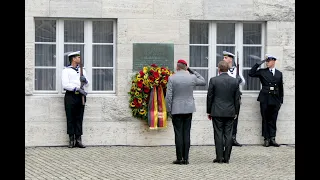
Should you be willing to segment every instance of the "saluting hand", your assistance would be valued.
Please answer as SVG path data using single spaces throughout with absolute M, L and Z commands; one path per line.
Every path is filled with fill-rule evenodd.
M 263 60 L 260 62 L 257 63 L 260 64 L 260 65 L 264 63 L 266 60 L 265 58 L 264 60 Z
M 188 70 L 190 74 L 194 74 L 193 70 L 191 70 L 188 66 L 187 69 Z

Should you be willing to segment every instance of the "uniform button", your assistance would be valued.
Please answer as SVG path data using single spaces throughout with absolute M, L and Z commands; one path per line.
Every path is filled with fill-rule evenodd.
M 271 84 L 270 82 L 269 84 Z

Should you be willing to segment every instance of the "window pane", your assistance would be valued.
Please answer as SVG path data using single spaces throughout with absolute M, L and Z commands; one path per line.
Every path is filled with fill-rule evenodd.
M 35 42 L 55 42 L 56 40 L 56 21 L 54 20 L 35 20 Z
M 37 69 L 36 67 L 35 72 L 35 90 L 56 90 L 56 70 L 54 69 Z
M 205 79 L 206 85 L 204 86 L 197 86 L 193 89 L 196 90 L 208 90 L 208 82 L 207 84 L 208 80 L 208 70 L 206 69 L 193 69 L 200 74 L 201 74 L 201 76 Z
M 218 63 L 222 60 L 223 60 L 223 51 L 227 51 L 231 53 L 236 55 L 235 51 L 235 47 L 233 46 L 217 46 L 216 51 L 216 67 L 218 67 Z M 234 61 L 233 62 L 234 64 Z
M 35 66 L 56 66 L 56 45 L 42 44 L 36 44 L 35 47 Z
M 92 77 L 93 79 L 92 86 L 92 90 L 95 91 L 100 91 L 113 90 L 113 70 L 111 69 L 93 69 L 93 73 Z
M 243 67 L 252 67 L 256 62 L 261 61 L 261 47 L 243 47 Z
M 67 42 L 84 42 L 84 21 L 66 20 L 64 22 L 64 41 Z
M 190 25 L 190 44 L 208 44 L 208 39 L 209 23 L 195 22 L 191 22 Z
M 243 86 L 243 90 L 260 90 L 260 82 L 259 78 L 248 77 L 250 76 L 248 74 L 250 70 L 243 70 L 243 76 L 246 81 L 245 85 Z
M 217 23 L 217 44 L 235 44 L 235 24 L 233 23 Z
M 243 26 L 243 43 L 246 44 L 261 44 L 262 32 L 262 26 L 261 24 L 253 23 L 252 24 L 248 23 L 244 23 Z
M 111 21 L 93 21 L 93 43 L 112 43 L 113 41 L 113 22 Z
M 206 46 L 190 46 L 190 67 L 208 67 L 208 47 Z
M 81 59 L 81 60 L 84 64 L 85 61 L 84 56 L 84 45 L 73 45 L 67 44 L 69 45 L 64 45 L 64 50 L 65 54 L 67 52 L 80 51 Z M 70 63 L 67 55 L 65 55 L 64 58 L 64 66 L 68 66 Z
M 111 45 L 93 45 L 93 67 L 113 67 L 113 46 Z

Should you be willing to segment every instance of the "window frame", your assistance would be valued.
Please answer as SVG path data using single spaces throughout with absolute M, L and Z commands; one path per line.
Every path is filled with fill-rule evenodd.
M 261 59 L 263 59 L 265 53 L 266 43 L 265 45 L 266 39 L 266 23 L 262 21 L 232 21 L 228 20 L 224 21 L 207 21 L 195 20 L 191 20 L 189 26 L 193 22 L 197 23 L 201 22 L 204 23 L 208 23 L 208 44 L 191 44 L 189 39 L 189 51 L 191 46 L 208 46 L 208 67 L 189 67 L 196 70 L 199 69 L 208 69 L 208 84 L 210 79 L 210 78 L 216 76 L 217 72 L 216 55 L 216 50 L 217 46 L 235 46 L 235 55 L 237 56 L 237 51 L 239 54 L 239 58 L 240 70 L 244 75 L 243 71 L 251 69 L 251 67 L 243 67 L 243 48 L 252 46 L 253 47 L 261 47 Z M 217 23 L 235 23 L 235 44 L 216 44 L 217 38 Z M 261 24 L 261 44 L 243 44 L 243 24 L 250 23 Z M 243 90 L 242 86 L 240 86 L 240 90 L 245 94 L 256 94 L 261 90 Z M 194 90 L 194 93 L 199 94 L 203 94 L 207 93 L 207 90 Z M 236 62 L 238 57 L 235 57 L 234 61 Z M 260 87 L 261 89 L 261 82 Z
M 93 94 L 116 94 L 116 71 L 117 67 L 116 62 L 116 55 L 117 50 L 116 44 L 117 26 L 116 19 L 110 19 L 102 18 L 104 19 L 94 18 L 44 18 L 38 17 L 34 18 L 34 22 L 37 20 L 56 20 L 56 42 L 36 42 L 34 38 L 34 44 L 56 44 L 56 67 L 38 66 L 34 66 L 33 87 L 33 94 L 65 94 L 65 90 L 63 90 L 62 85 L 61 79 L 62 71 L 64 68 L 64 44 L 84 44 L 84 53 L 80 55 L 84 57 L 85 61 L 83 66 L 86 71 L 87 78 L 91 84 L 87 87 L 88 93 Z M 35 70 L 39 67 L 43 69 L 46 68 L 55 68 L 56 72 L 56 90 L 51 91 L 45 90 L 35 90 Z M 92 68 L 92 61 L 93 55 L 92 53 L 93 45 L 113 45 L 113 67 L 100 67 Z M 92 75 L 93 69 L 113 69 L 113 87 L 112 85 L 113 90 L 99 91 L 92 91 Z M 109 21 L 113 22 L 113 43 L 93 43 L 93 29 L 92 22 L 94 21 Z M 64 20 L 84 21 L 84 43 L 68 42 L 64 42 Z M 34 62 L 35 60 L 35 54 L 34 56 Z

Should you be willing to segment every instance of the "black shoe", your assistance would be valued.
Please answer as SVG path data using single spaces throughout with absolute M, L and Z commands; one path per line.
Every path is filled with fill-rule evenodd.
M 69 143 L 68 148 L 73 148 L 75 144 L 73 143 L 75 143 L 74 139 L 74 135 L 69 135 Z
M 183 160 L 183 164 L 188 165 L 189 163 L 189 161 L 187 160 Z
M 276 142 L 274 137 L 273 136 L 270 140 L 270 145 L 275 147 L 279 147 L 280 145 L 277 143 Z
M 236 139 L 233 139 L 233 144 L 231 145 L 236 146 L 242 147 L 240 146 L 243 146 L 239 143 L 238 143 Z
M 223 163 L 223 159 L 219 160 L 217 159 L 215 159 L 214 158 L 213 163 Z
M 223 160 L 223 163 L 225 163 L 229 164 L 229 160 Z
M 69 143 L 68 148 L 73 148 L 74 146 L 74 141 L 71 141 L 70 139 Z
M 81 136 L 76 136 L 76 138 L 75 147 L 84 148 L 86 147 L 82 144 Z
M 263 146 L 268 147 L 270 146 L 270 142 L 269 139 L 265 139 L 264 142 Z
M 181 164 L 179 165 L 184 164 L 184 160 L 176 160 L 171 163 L 176 164 Z

